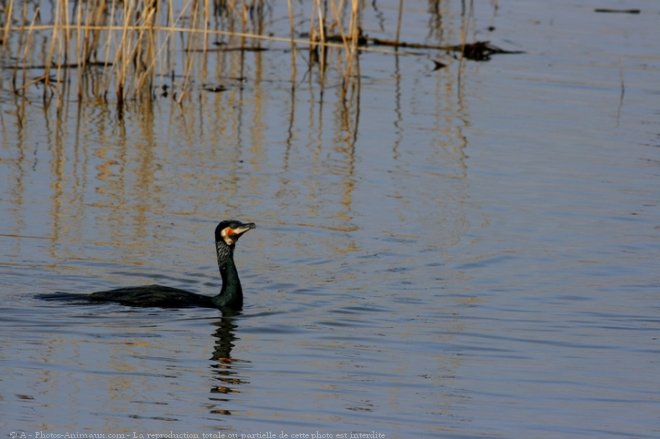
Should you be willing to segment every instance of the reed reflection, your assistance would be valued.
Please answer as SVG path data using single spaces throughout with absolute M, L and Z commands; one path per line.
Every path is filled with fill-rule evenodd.
M 194 221 L 216 217 L 224 211 L 238 212 L 251 210 L 275 223 L 296 222 L 318 228 L 353 231 L 363 227 L 359 219 L 370 207 L 357 201 L 368 189 L 366 180 L 387 191 L 387 197 L 401 205 L 395 213 L 402 218 L 410 212 L 408 193 L 422 191 L 445 212 L 453 200 L 466 198 L 467 186 L 460 185 L 458 197 L 449 185 L 437 186 L 436 177 L 459 182 L 467 178 L 467 130 L 471 123 L 466 95 L 471 84 L 465 81 L 469 60 L 461 58 L 445 70 L 432 73 L 433 78 L 409 76 L 412 57 L 404 50 L 393 56 L 393 66 L 384 73 L 361 61 L 362 52 L 324 45 L 317 41 L 311 46 L 319 56 L 310 58 L 307 51 L 296 49 L 294 10 L 290 14 L 291 59 L 263 43 L 263 51 L 246 51 L 244 37 L 215 35 L 214 46 L 185 52 L 203 78 L 188 89 L 188 99 L 175 103 L 169 98 L 128 101 L 115 108 L 105 100 L 92 100 L 87 97 L 100 93 L 95 75 L 71 75 L 68 96 L 60 94 L 42 112 L 28 110 L 34 95 L 16 96 L 15 121 L 5 138 L 15 140 L 20 163 L 35 156 L 49 168 L 34 179 L 28 165 L 17 165 L 8 182 L 16 234 L 24 233 L 26 219 L 35 214 L 23 201 L 38 190 L 51 212 L 40 217 L 51 219 L 49 234 L 53 240 L 51 260 L 83 258 L 91 261 L 100 257 L 88 242 L 101 247 L 113 247 L 111 261 L 143 263 L 145 255 L 161 255 L 172 249 L 156 248 L 172 237 L 162 231 L 184 216 Z M 473 8 L 466 5 L 459 16 L 446 1 L 429 3 L 431 35 L 451 43 L 470 30 Z M 218 13 L 216 28 L 227 25 L 230 29 L 264 32 L 275 23 L 261 18 L 265 11 L 257 7 L 247 23 L 226 12 Z M 35 149 L 34 136 L 40 130 L 48 147 Z M 173 80 L 173 75 L 158 74 L 155 87 Z M 375 12 L 383 28 L 387 18 L 374 3 Z M 175 58 L 182 48 L 175 44 L 165 53 Z M 75 101 L 76 81 L 85 82 L 82 92 Z M 434 132 L 426 140 L 422 129 Z M 460 17 L 462 28 L 451 27 Z M 378 161 L 377 167 L 360 165 Z

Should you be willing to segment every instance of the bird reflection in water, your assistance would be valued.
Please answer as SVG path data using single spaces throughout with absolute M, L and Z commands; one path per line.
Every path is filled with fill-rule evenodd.
M 235 341 L 240 339 L 234 334 L 238 326 L 236 317 L 239 313 L 225 313 L 221 319 L 213 324 L 217 327 L 213 335 L 216 339 L 213 354 L 211 358 L 214 362 L 211 367 L 214 373 L 214 379 L 218 383 L 212 387 L 210 391 L 212 395 L 209 399 L 214 403 L 209 407 L 212 414 L 228 415 L 232 414 L 230 410 L 224 408 L 230 400 L 229 395 L 233 393 L 240 393 L 239 386 L 247 382 L 238 376 L 240 371 L 236 367 L 241 363 L 246 363 L 246 361 L 237 359 L 232 357 L 232 350 L 235 345 Z

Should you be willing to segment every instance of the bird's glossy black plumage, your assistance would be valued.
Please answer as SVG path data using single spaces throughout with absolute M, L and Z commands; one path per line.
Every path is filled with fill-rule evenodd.
M 221 221 L 215 229 L 215 242 L 218 265 L 222 280 L 222 286 L 219 294 L 213 297 L 198 294 L 175 288 L 159 285 L 151 285 L 121 288 L 112 290 L 96 292 L 88 295 L 60 293 L 39 296 L 44 299 L 55 300 L 59 299 L 77 301 L 83 301 L 88 303 L 113 302 L 128 306 L 145 307 L 179 308 L 188 307 L 202 307 L 237 310 L 243 306 L 243 296 L 241 284 L 233 258 L 233 254 L 236 242 L 247 231 L 255 228 L 255 223 L 244 223 L 235 220 Z

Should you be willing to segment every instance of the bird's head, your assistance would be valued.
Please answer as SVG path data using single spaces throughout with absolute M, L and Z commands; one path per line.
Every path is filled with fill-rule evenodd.
M 233 246 L 242 235 L 249 230 L 253 229 L 257 226 L 253 223 L 245 223 L 235 220 L 226 220 L 219 223 L 215 230 L 215 242 L 223 242 L 229 246 Z

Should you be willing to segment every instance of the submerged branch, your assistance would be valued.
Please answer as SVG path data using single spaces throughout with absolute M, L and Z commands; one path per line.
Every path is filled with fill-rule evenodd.
M 417 49 L 436 50 L 451 52 L 458 52 L 463 54 L 467 58 L 472 60 L 483 61 L 490 59 L 490 56 L 496 54 L 521 54 L 525 52 L 521 51 L 510 51 L 502 49 L 492 44 L 488 41 L 479 41 L 472 43 L 457 45 L 435 45 L 420 43 L 411 43 L 394 40 L 390 40 L 373 38 L 368 40 L 372 43 L 370 44 L 385 46 Z

